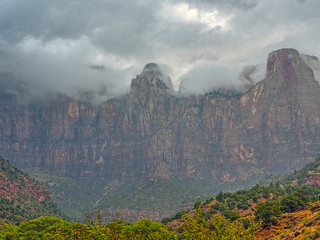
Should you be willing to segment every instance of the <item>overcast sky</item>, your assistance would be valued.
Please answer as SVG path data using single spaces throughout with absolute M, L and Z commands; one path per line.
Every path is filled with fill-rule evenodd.
M 146 63 L 151 62 L 158 63 L 166 73 L 170 74 L 175 90 L 181 81 L 185 82 L 184 87 L 197 93 L 203 92 L 210 88 L 222 85 L 240 86 L 239 74 L 245 66 L 265 63 L 269 52 L 284 47 L 295 48 L 303 53 L 320 56 L 320 0 L 170 0 L 26 0 L 0 0 L 0 74 L 26 83 L 35 91 L 40 92 L 48 90 L 62 92 L 74 95 L 85 90 L 95 91 L 103 97 L 107 94 L 121 94 L 128 91 L 132 79 L 141 72 Z M 263 77 L 264 65 L 247 67 L 248 70 L 258 69 L 250 75 L 255 82 Z

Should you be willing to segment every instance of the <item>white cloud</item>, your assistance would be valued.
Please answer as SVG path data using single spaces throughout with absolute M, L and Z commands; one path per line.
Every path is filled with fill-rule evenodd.
M 161 9 L 158 14 L 161 19 L 166 21 L 173 22 L 191 24 L 199 24 L 203 25 L 206 30 L 214 28 L 219 28 L 223 30 L 227 29 L 228 17 L 221 15 L 217 10 L 207 11 L 201 10 L 191 6 L 187 3 L 183 2 L 184 3 L 171 4 L 168 2 L 164 2 Z
M 103 84 L 112 92 L 120 94 L 128 91 L 131 79 L 141 72 L 147 62 L 156 62 L 165 67 L 167 72 L 172 76 L 173 84 L 177 90 L 180 81 L 184 78 L 195 79 L 201 89 L 220 84 L 220 79 L 226 79 L 236 85 L 238 80 L 238 74 L 244 66 L 264 63 L 270 51 L 285 47 L 293 47 L 304 53 L 320 56 L 319 29 L 320 16 L 315 9 L 320 9 L 320 1 L 316 0 L 301 1 L 295 0 L 171 0 L 138 1 L 120 0 L 67 0 L 41 0 L 2 0 L 0 6 L 0 73 L 9 74 L 32 85 L 36 89 L 59 91 L 75 94 L 79 88 L 95 91 Z

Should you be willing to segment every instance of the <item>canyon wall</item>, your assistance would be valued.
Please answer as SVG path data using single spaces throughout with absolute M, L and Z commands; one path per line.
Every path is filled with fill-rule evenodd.
M 165 178 L 175 175 L 185 178 L 206 179 L 210 181 L 232 182 L 246 174 L 247 169 L 256 168 L 271 172 L 284 173 L 300 167 L 318 156 L 320 148 L 320 86 L 314 78 L 313 72 L 295 49 L 282 49 L 269 54 L 265 79 L 240 96 L 215 91 L 202 95 L 184 97 L 176 95 L 166 83 L 159 67 L 154 64 L 148 64 L 140 75 L 133 79 L 129 93 L 121 97 L 111 99 L 99 106 L 79 101 L 63 95 L 41 102 L 20 102 L 14 94 L 6 92 L 2 85 L 0 92 L 0 155 L 8 159 L 15 165 L 22 168 L 33 167 L 40 167 L 49 169 L 78 178 L 84 178 L 92 176 L 102 176 L 111 180 L 115 179 L 126 180 Z

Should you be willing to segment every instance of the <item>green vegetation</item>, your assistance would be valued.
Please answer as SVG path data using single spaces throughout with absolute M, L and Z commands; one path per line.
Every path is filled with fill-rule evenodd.
M 282 213 L 280 209 L 280 204 L 279 200 L 269 200 L 267 201 L 259 204 L 256 209 L 255 215 L 256 221 L 261 221 L 265 226 L 269 226 L 271 224 L 275 224 L 278 216 Z
M 264 221 L 263 217 L 259 216 L 265 211 L 272 206 L 276 206 L 277 202 L 280 209 L 276 210 L 272 207 L 275 213 L 269 213 L 273 216 L 277 216 L 277 213 L 288 212 L 293 212 L 305 206 L 309 202 L 317 201 L 320 193 L 320 188 L 316 185 L 308 186 L 304 185 L 295 187 L 291 186 L 280 187 L 280 184 L 272 184 L 269 186 L 263 186 L 257 185 L 248 190 L 240 190 L 233 193 L 225 193 L 221 192 L 214 198 L 205 200 L 203 204 L 198 199 L 195 203 L 195 207 L 203 206 L 210 203 L 211 213 L 215 214 L 220 213 L 229 220 L 233 221 L 239 218 L 238 212 L 249 210 L 258 204 L 258 215 L 257 219 L 261 219 Z M 170 218 L 166 218 L 166 222 L 177 219 L 175 216 Z M 268 223 L 272 221 L 267 220 Z
M 110 223 L 107 225 L 102 224 L 100 220 L 96 222 L 90 220 L 85 224 L 68 222 L 55 217 L 42 217 L 37 219 L 28 221 L 27 223 L 22 223 L 18 226 L 12 225 L 6 225 L 4 229 L 0 233 L 0 239 L 112 239 L 116 240 L 125 239 L 176 239 L 175 234 L 167 229 L 165 226 L 158 222 L 153 222 L 147 219 L 133 223 L 129 223 L 120 221 Z
M 12 225 L 6 225 L 0 232 L 0 239 L 115 239 L 165 239 L 179 240 L 194 239 L 253 239 L 255 230 L 257 226 L 254 222 L 249 219 L 246 221 L 236 221 L 232 222 L 221 216 L 217 215 L 213 215 L 208 222 L 206 221 L 199 207 L 193 217 L 186 215 L 183 218 L 183 223 L 176 231 L 158 222 L 153 222 L 147 219 L 132 223 L 120 221 L 112 222 L 106 225 L 102 224 L 98 216 L 98 221 L 94 223 L 91 219 L 85 224 L 68 222 L 55 217 L 43 217 L 23 223 L 18 226 Z
M 182 226 L 178 227 L 176 233 L 179 240 L 208 239 L 216 240 L 229 239 L 253 239 L 256 230 L 258 225 L 253 221 L 249 217 L 242 220 L 231 221 L 223 216 L 215 214 L 211 215 L 209 219 L 204 211 L 200 208 L 198 208 L 193 216 L 185 215 L 182 219 Z
M 182 211 L 177 213 L 171 217 L 163 218 L 161 222 L 165 224 L 166 224 L 173 221 L 173 220 L 180 219 L 186 214 L 190 211 Z
M 43 169 L 39 168 L 30 168 L 25 170 L 28 174 L 36 179 L 46 186 L 50 190 L 52 201 L 56 203 L 67 215 L 80 221 L 84 220 L 84 216 L 83 213 L 91 210 L 94 206 L 96 202 L 103 195 L 106 190 L 108 181 L 102 178 L 98 178 L 81 179 L 77 180 L 71 177 L 67 177 L 63 175 Z
M 138 182 L 133 182 L 132 184 L 120 185 L 117 189 L 113 191 L 113 196 L 106 196 L 97 207 L 101 209 L 111 207 L 125 208 L 129 209 L 138 210 L 147 210 L 151 211 L 158 210 L 161 214 L 162 210 L 173 211 L 182 206 L 183 204 L 180 196 L 184 196 L 186 202 L 192 203 L 195 197 L 199 195 L 200 191 L 196 189 L 194 185 L 189 184 L 181 179 L 175 178 L 174 177 L 169 179 L 159 179 L 152 181 L 143 184 Z M 146 197 L 147 196 L 152 196 L 152 198 Z
M 63 214 L 57 207 L 56 205 L 51 202 L 45 202 L 47 201 L 40 202 L 30 197 L 20 196 L 11 200 L 0 197 L 0 220 L 5 223 L 12 223 L 16 224 L 32 219 L 42 216 L 57 216 L 61 217 L 65 219 L 70 219 Z
M 264 226 L 268 226 L 271 224 L 275 224 L 278 216 L 282 213 L 291 213 L 296 211 L 301 208 L 306 207 L 309 202 L 309 199 L 315 199 L 311 197 L 315 194 L 319 194 L 319 187 L 315 187 L 315 191 L 309 194 L 307 192 L 300 188 L 291 194 L 288 194 L 282 197 L 281 200 L 267 200 L 266 202 L 258 204 L 255 212 L 255 216 L 257 221 L 261 221 Z
M 197 199 L 194 205 L 195 208 L 206 208 L 206 206 L 210 206 L 210 211 L 205 213 L 204 217 L 209 220 L 213 215 L 218 214 L 231 222 L 238 221 L 244 215 L 254 216 L 255 222 L 265 227 L 277 223 L 277 217 L 284 213 L 291 213 L 307 207 L 311 203 L 319 200 L 320 188 L 318 185 L 301 185 L 297 184 L 293 187 L 292 182 L 307 183 L 307 178 L 311 171 L 314 172 L 319 172 L 320 161 L 318 158 L 316 161 L 306 165 L 306 167 L 290 175 L 279 177 L 272 177 L 267 179 L 268 185 L 263 184 L 255 186 L 248 190 L 239 190 L 233 193 L 229 192 L 223 193 L 222 191 L 213 198 L 207 199 L 201 204 L 201 199 Z M 169 223 L 178 219 L 182 220 L 187 212 L 182 212 L 183 214 L 179 213 L 170 218 L 166 218 L 162 221 L 165 223 Z
M 193 210 L 179 212 L 169 218 L 162 219 L 162 223 L 145 219 L 131 223 L 120 220 L 114 221 L 106 225 L 102 223 L 101 215 L 98 211 L 96 223 L 90 217 L 86 224 L 69 222 L 56 217 L 42 217 L 22 223 L 18 226 L 9 224 L 0 227 L 0 239 L 174 239 L 178 240 L 205 239 L 254 239 L 259 232 L 263 235 L 263 230 L 268 229 L 274 225 L 281 226 L 280 218 L 285 219 L 295 219 L 293 214 L 299 211 L 310 211 L 305 215 L 310 217 L 309 221 L 305 220 L 301 223 L 304 230 L 303 234 L 309 239 L 315 239 L 318 235 L 314 231 L 320 230 L 320 202 L 312 203 L 318 201 L 320 190 L 319 185 L 286 185 L 279 181 L 271 181 L 270 185 L 257 185 L 248 190 L 239 190 L 235 192 L 221 192 L 214 197 L 204 200 L 198 198 L 193 206 Z M 307 180 L 300 180 L 307 176 L 308 172 L 317 171 L 307 165 L 308 171 L 302 169 L 291 175 L 291 179 L 305 183 Z M 19 211 L 19 207 L 10 200 L 5 200 L 4 204 L 11 206 L 13 211 Z M 285 228 L 279 238 L 288 234 L 289 228 Z M 317 169 L 319 165 L 312 163 L 311 165 Z M 119 189 L 120 183 L 112 184 Z M 162 194 L 164 190 L 160 189 L 158 194 Z
M 193 207 L 193 201 L 198 197 L 209 197 L 204 192 L 216 193 L 221 190 L 228 191 L 232 191 L 245 188 L 262 179 L 264 175 L 254 169 L 240 180 L 235 183 L 226 183 L 218 182 L 214 185 L 210 182 L 198 179 L 190 179 L 190 181 L 171 175 L 169 179 L 163 179 L 159 178 L 152 181 L 146 181 L 142 179 L 138 179 L 135 181 L 125 183 L 115 180 L 112 181 L 108 179 L 100 177 L 91 177 L 80 179 L 69 177 L 43 169 L 37 168 L 30 168 L 25 171 L 50 189 L 52 201 L 56 203 L 65 213 L 78 221 L 84 221 L 83 212 L 88 212 L 92 210 L 113 208 L 111 209 L 127 209 L 139 211 L 143 210 L 145 211 L 156 212 L 162 215 L 168 215 L 168 212 L 174 212 Z M 137 217 L 127 218 L 128 221 L 136 221 Z
M 306 166 L 299 170 L 295 170 L 293 173 L 284 175 L 272 175 L 264 181 L 267 184 L 280 182 L 283 185 L 302 185 L 307 183 L 308 179 L 310 173 L 320 173 L 320 158 L 319 158 L 314 161 L 307 164 Z

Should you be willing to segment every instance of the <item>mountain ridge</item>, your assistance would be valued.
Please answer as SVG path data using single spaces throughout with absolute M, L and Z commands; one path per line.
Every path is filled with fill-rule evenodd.
M 39 168 L 48 169 L 73 178 L 77 181 L 90 181 L 94 184 L 96 178 L 102 178 L 99 188 L 101 194 L 93 203 L 99 199 L 115 180 L 133 186 L 128 194 L 135 199 L 139 199 L 139 189 L 146 187 L 147 183 L 161 179 L 184 182 L 193 187 L 193 197 L 198 196 L 197 187 L 203 185 L 202 194 L 209 194 L 221 190 L 222 186 L 240 185 L 249 180 L 253 183 L 262 177 L 261 172 L 286 173 L 300 167 L 318 157 L 320 146 L 320 100 L 317 96 L 320 92 L 319 84 L 315 81 L 313 71 L 304 61 L 298 51 L 291 49 L 280 49 L 269 54 L 267 68 L 266 78 L 258 83 L 240 97 L 216 92 L 208 94 L 183 97 L 174 95 L 165 82 L 166 78 L 155 64 L 145 66 L 145 70 L 132 81 L 129 93 L 123 96 L 111 99 L 99 106 L 65 96 L 60 96 L 55 100 L 34 104 L 20 104 L 2 95 L 3 100 L 0 109 L 0 153 L 17 166 L 23 168 Z M 126 195 L 124 185 L 120 185 L 107 196 L 115 195 L 117 199 Z M 145 196 L 145 201 L 152 203 L 152 196 Z

